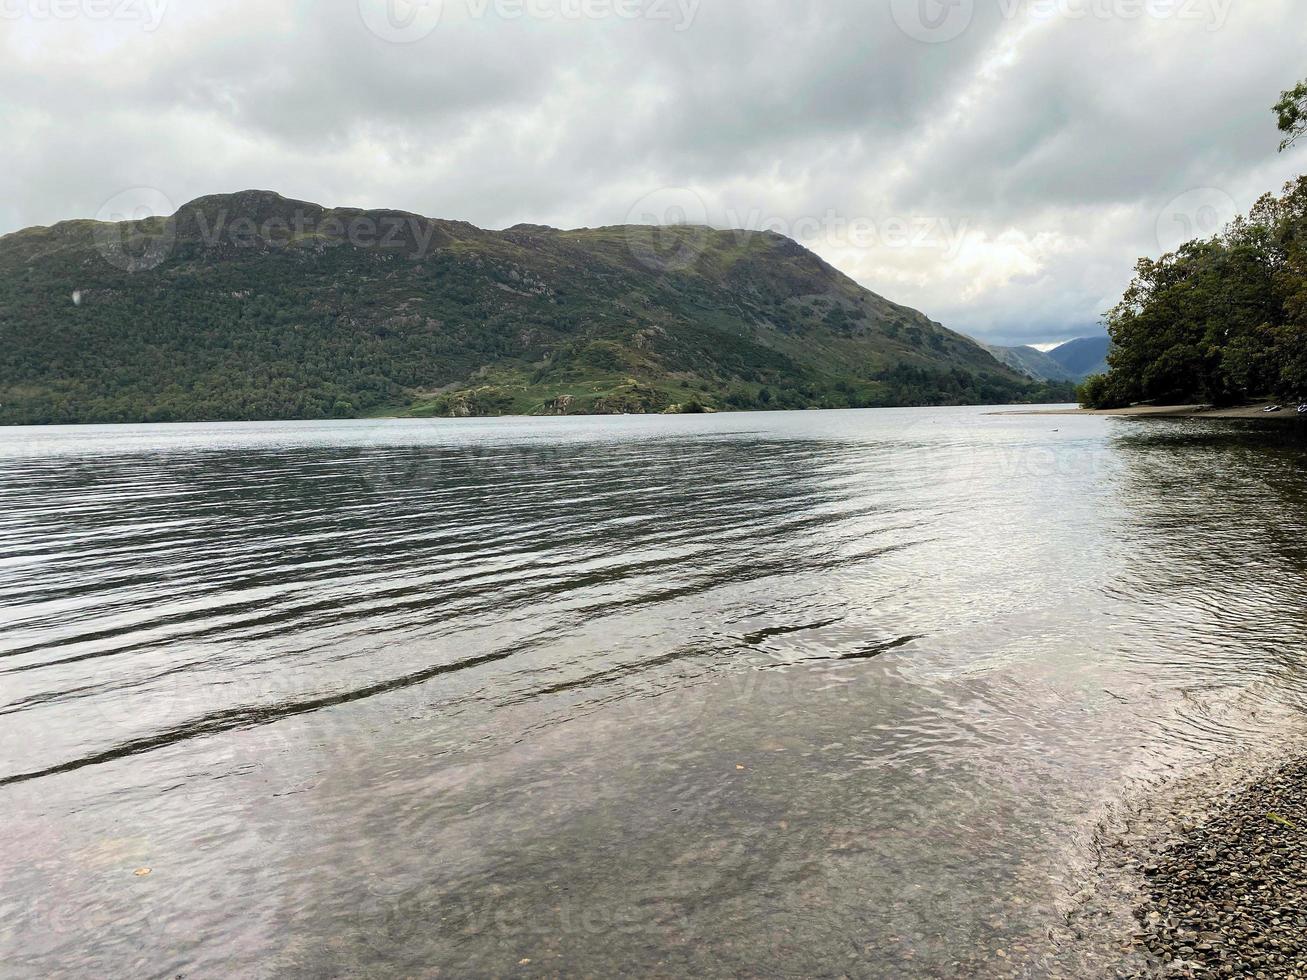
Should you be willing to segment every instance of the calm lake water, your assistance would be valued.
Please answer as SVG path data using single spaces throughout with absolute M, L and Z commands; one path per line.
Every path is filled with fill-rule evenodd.
M 676 417 L 0 429 L 0 972 L 7 976 L 860 976 L 960 975 L 1093 969 L 1112 937 L 1068 936 L 1066 904 L 1092 878 L 1090 837 L 1106 806 L 1151 781 L 1282 733 L 1307 699 L 1307 450 L 1302 442 L 1225 423 L 990 415 L 976 408 Z

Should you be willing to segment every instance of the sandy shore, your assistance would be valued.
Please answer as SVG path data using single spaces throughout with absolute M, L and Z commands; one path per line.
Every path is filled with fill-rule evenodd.
M 1270 402 L 1262 401 L 1251 405 L 1221 408 L 1204 405 L 1186 405 L 1164 406 L 1142 405 L 1119 409 L 1099 410 L 1078 408 L 1062 409 L 1038 409 L 1016 410 L 992 413 L 998 415 L 1093 415 L 1146 418 L 1258 419 L 1280 421 L 1307 421 L 1307 416 L 1299 416 L 1296 412 L 1296 405 L 1284 405 L 1282 412 L 1267 414 L 1264 410 Z

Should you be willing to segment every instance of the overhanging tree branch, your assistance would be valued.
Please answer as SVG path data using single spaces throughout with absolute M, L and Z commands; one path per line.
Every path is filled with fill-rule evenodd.
M 1281 153 L 1291 146 L 1307 132 L 1307 81 L 1299 83 L 1294 89 L 1283 92 L 1281 100 L 1272 110 L 1278 115 L 1278 129 L 1287 135 L 1280 145 Z

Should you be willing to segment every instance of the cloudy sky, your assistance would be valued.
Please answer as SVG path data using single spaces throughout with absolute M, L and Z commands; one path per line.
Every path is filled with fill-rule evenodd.
M 1098 315 L 1118 299 L 1136 258 L 1209 230 L 1307 166 L 1307 147 L 1281 155 L 1270 109 L 1281 91 L 1307 75 L 1307 23 L 1296 0 L 329 0 L 0 0 L 0 113 L 6 160 L 0 175 L 0 232 L 105 212 L 137 197 L 158 211 L 208 193 L 261 188 L 324 204 L 398 208 L 498 228 L 524 221 L 566 227 L 683 219 L 788 233 L 870 288 L 984 340 L 1015 343 L 1058 340 L 1097 331 Z

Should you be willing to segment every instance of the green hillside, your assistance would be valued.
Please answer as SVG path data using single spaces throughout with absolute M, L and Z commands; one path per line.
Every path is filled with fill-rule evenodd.
M 1003 346 L 983 345 L 997 360 L 1030 379 L 1040 381 L 1069 382 L 1079 378 L 1065 367 L 1046 353 L 1029 346 Z
M 776 234 L 716 231 L 700 227 L 616 227 L 567 231 L 525 225 L 498 232 L 399 212 L 331 209 L 255 191 L 198 199 L 169 217 L 117 225 L 77 220 L 0 237 L 0 423 L 281 419 L 397 414 L 435 415 L 552 414 L 983 403 L 1066 398 L 1068 393 L 1032 384 L 971 341 L 864 289 L 794 242 Z

